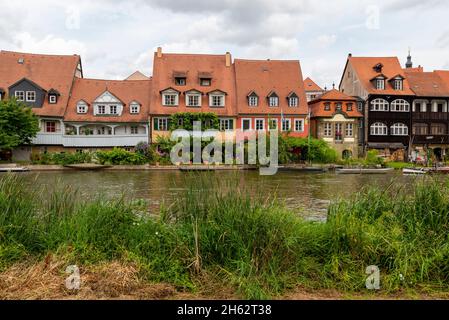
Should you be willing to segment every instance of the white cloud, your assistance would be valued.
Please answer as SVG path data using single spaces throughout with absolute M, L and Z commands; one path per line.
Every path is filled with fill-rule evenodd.
M 19 33 L 14 36 L 13 41 L 17 50 L 21 51 L 30 52 L 35 52 L 49 54 L 76 54 L 87 55 L 87 49 L 84 43 L 76 40 L 66 40 L 62 38 L 55 37 L 54 35 L 48 35 L 41 39 L 34 38 L 31 34 L 27 32 L 22 32 L 24 33 Z

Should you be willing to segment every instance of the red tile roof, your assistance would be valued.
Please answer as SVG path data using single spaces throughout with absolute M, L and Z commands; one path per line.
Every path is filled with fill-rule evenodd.
M 179 112 L 213 112 L 221 116 L 231 116 L 235 115 L 235 95 L 234 66 L 226 67 L 226 55 L 192 54 L 169 54 L 165 53 L 159 58 L 156 52 L 154 58 L 153 83 L 153 88 L 151 96 L 151 115 L 170 115 Z M 172 88 L 180 92 L 179 102 L 179 106 L 175 107 L 162 106 L 161 90 Z M 227 93 L 224 108 L 210 108 L 207 93 L 216 90 L 220 90 Z M 185 96 L 183 93 L 192 90 L 198 90 L 204 94 L 200 108 L 191 107 L 187 107 L 185 101 Z M 174 77 L 175 73 L 182 73 L 186 78 L 187 82 L 185 86 L 176 86 Z M 212 77 L 212 81 L 211 86 L 200 86 L 199 81 L 200 77 Z
M 321 117 L 333 117 L 337 113 L 336 108 L 336 103 L 342 103 L 342 113 L 349 118 L 359 118 L 364 116 L 357 110 L 357 102 L 356 98 L 347 95 L 335 89 L 332 90 L 328 91 L 324 94 L 316 99 L 310 102 L 309 103 L 312 118 Z M 352 103 L 352 110 L 350 111 L 347 110 L 347 103 Z M 330 109 L 325 111 L 325 104 L 330 102 Z
M 72 122 L 137 122 L 147 122 L 149 115 L 149 109 L 151 89 L 151 80 L 138 80 L 116 81 L 88 79 L 76 79 L 74 85 L 73 91 L 65 115 L 65 120 Z M 125 104 L 122 115 L 117 117 L 105 116 L 95 116 L 93 113 L 92 103 L 107 90 L 109 92 Z M 89 104 L 89 109 L 87 114 L 77 114 L 77 103 L 82 100 Z M 134 100 L 141 105 L 139 114 L 131 114 L 129 106 Z
M 236 59 L 235 64 L 238 114 L 308 114 L 308 109 L 301 69 L 299 61 L 259 60 L 242 60 Z M 248 106 L 248 94 L 253 91 L 259 96 L 259 106 L 255 107 Z M 275 92 L 279 98 L 279 107 L 269 107 L 267 97 L 271 92 Z M 289 107 L 287 98 L 293 92 L 299 97 L 299 107 Z
M 324 91 L 321 87 L 316 84 L 310 77 L 307 77 L 304 81 L 305 92 L 309 92 Z
M 449 83 L 445 83 L 445 82 L 440 75 L 442 73 L 434 72 L 425 72 L 407 71 L 406 69 L 406 76 L 408 79 L 411 88 L 417 96 L 438 97 L 449 97 Z
M 63 117 L 70 94 L 77 67 L 80 62 L 80 56 L 76 55 L 69 56 L 59 55 L 48 55 L 23 53 L 4 51 L 0 51 L 0 88 L 3 88 L 7 93 L 9 87 L 18 81 L 24 78 L 32 81 L 45 90 L 48 91 L 53 88 L 60 93 L 57 104 L 49 104 L 46 97 L 42 108 L 32 108 L 37 115 L 46 116 Z M 23 64 L 18 63 L 19 59 L 23 59 Z
M 409 86 L 407 78 L 404 79 L 403 88 L 405 90 L 394 90 L 389 80 L 398 75 L 404 76 L 404 72 L 397 57 L 354 57 L 350 56 L 348 59 L 348 64 L 351 64 L 360 81 L 361 84 L 368 93 L 373 94 L 405 95 L 414 95 Z M 377 90 L 371 80 L 376 77 L 380 73 L 387 77 L 385 85 L 385 90 Z M 380 72 L 376 71 L 374 67 L 379 64 L 383 66 Z
M 438 75 L 447 88 L 449 88 L 449 70 L 435 70 L 434 72 Z
M 135 72 L 126 78 L 125 80 L 148 80 L 151 78 L 149 77 L 148 77 L 139 71 L 135 71 Z

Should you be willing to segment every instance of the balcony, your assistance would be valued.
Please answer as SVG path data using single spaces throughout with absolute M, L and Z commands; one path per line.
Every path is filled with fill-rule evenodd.
M 42 145 L 61 145 L 65 147 L 133 147 L 142 142 L 148 142 L 148 135 L 144 134 L 134 135 L 69 135 L 53 134 L 39 133 L 33 141 L 33 144 Z

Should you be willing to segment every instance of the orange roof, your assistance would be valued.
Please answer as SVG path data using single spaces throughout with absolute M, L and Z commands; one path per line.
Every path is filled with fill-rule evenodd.
M 391 82 L 387 81 L 398 75 L 404 76 L 404 72 L 397 57 L 354 57 L 350 56 L 348 59 L 348 64 L 351 64 L 360 81 L 361 84 L 368 93 L 373 94 L 405 95 L 414 95 L 413 91 L 410 88 L 407 78 L 404 79 L 403 90 L 399 91 L 394 89 Z M 371 80 L 376 77 L 380 73 L 387 77 L 385 85 L 385 90 L 377 90 Z M 380 72 L 374 69 L 374 67 L 379 64 L 383 66 Z
M 325 91 L 320 87 L 309 77 L 307 77 L 304 81 L 304 83 L 305 91 L 308 92 Z
M 328 91 L 318 98 L 310 102 L 309 103 L 312 117 L 333 117 L 335 114 L 340 112 L 349 118 L 358 118 L 364 116 L 357 110 L 357 102 L 356 98 L 347 95 L 335 89 Z M 342 111 L 337 111 L 336 106 L 337 102 L 342 104 Z M 352 103 L 352 110 L 348 111 L 347 106 L 348 103 Z M 329 110 L 324 109 L 326 104 L 330 104 Z
M 408 72 L 406 69 L 406 75 L 408 79 L 411 88 L 415 93 L 416 95 L 421 96 L 435 97 L 439 96 L 448 97 L 449 95 L 449 83 L 445 83 L 444 81 L 437 72 L 418 72 L 414 71 Z
M 151 80 L 136 80 L 118 81 L 106 80 L 84 79 L 76 79 L 74 84 L 73 91 L 65 115 L 65 120 L 73 122 L 117 122 L 121 123 L 126 122 L 144 122 L 148 121 L 151 86 Z M 93 113 L 92 103 L 107 90 L 109 92 L 125 104 L 122 115 L 117 117 L 105 116 L 95 116 Z M 87 114 L 77 114 L 77 103 L 82 100 L 89 104 L 89 109 Z M 134 100 L 141 105 L 139 114 L 131 114 L 129 106 Z
M 226 55 L 192 54 L 169 54 L 165 53 L 160 57 L 155 52 L 154 61 L 153 79 L 152 81 L 153 89 L 151 95 L 151 114 L 158 115 L 168 115 L 180 112 L 213 112 L 221 116 L 233 116 L 235 113 L 235 96 L 234 67 L 232 64 L 228 67 L 226 65 Z M 179 106 L 175 107 L 162 106 L 161 91 L 170 88 L 180 91 Z M 224 108 L 210 108 L 207 93 L 218 90 L 228 93 L 226 95 Z M 200 108 L 190 107 L 186 106 L 184 93 L 192 90 L 197 90 L 204 94 Z M 175 75 L 182 75 L 187 81 L 185 86 L 176 86 L 175 81 Z M 200 86 L 199 77 L 211 77 L 211 86 Z
M 448 89 L 449 87 L 449 70 L 435 70 L 434 72 L 437 74 L 446 86 Z
M 151 78 L 144 75 L 144 74 L 139 71 L 135 71 L 135 72 L 126 78 L 125 80 L 148 80 Z
M 292 61 L 284 60 L 245 60 L 235 59 L 235 66 L 238 114 L 308 114 L 308 108 L 300 64 L 297 60 Z M 274 91 L 279 98 L 279 107 L 269 107 L 267 96 Z M 248 106 L 248 96 L 251 92 L 255 92 L 259 98 L 259 106 L 255 107 Z M 299 98 L 299 107 L 289 107 L 287 97 L 294 92 Z
M 60 117 L 64 115 L 65 110 L 70 94 L 77 67 L 81 61 L 79 55 L 48 55 L 23 53 L 4 51 L 0 51 L 0 88 L 2 88 L 7 92 L 9 87 L 18 81 L 24 78 L 30 80 L 45 90 L 56 89 L 60 94 L 57 104 L 49 104 L 47 99 L 45 99 L 42 108 L 32 108 L 37 115 L 44 116 L 51 116 Z M 18 63 L 19 59 L 23 59 L 23 64 Z

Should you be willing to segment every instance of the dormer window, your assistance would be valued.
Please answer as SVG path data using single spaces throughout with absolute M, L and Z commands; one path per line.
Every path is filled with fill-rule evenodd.
M 161 92 L 162 96 L 162 105 L 165 106 L 178 106 L 179 104 L 179 96 L 180 92 L 171 88 L 170 88 Z
M 211 86 L 211 79 L 209 78 L 201 78 L 200 81 L 200 85 L 203 86 Z
M 336 111 L 342 111 L 342 103 L 336 103 Z
M 60 94 L 57 90 L 53 89 L 50 89 L 48 92 L 48 100 L 49 104 L 56 104 L 58 99 L 58 96 L 60 96 Z
M 25 99 L 25 92 L 23 91 L 15 91 L 15 97 L 17 101 L 24 101 Z
M 35 102 L 36 100 L 36 92 L 34 91 L 27 91 L 26 94 L 26 101 L 29 102 Z
M 385 90 L 385 79 L 383 78 L 377 78 L 375 81 L 377 91 L 378 90 Z
M 257 94 L 253 91 L 248 96 L 248 105 L 251 107 L 257 107 L 258 105 L 259 98 Z
M 191 107 L 201 107 L 202 97 L 202 93 L 198 91 L 194 90 L 192 90 L 185 93 L 186 101 L 186 106 Z
M 394 82 L 394 89 L 397 90 L 403 90 L 403 80 L 401 79 L 395 79 Z
M 289 107 L 298 107 L 299 103 L 299 99 L 296 93 L 292 92 L 287 98 L 288 99 L 288 103 Z
M 140 110 L 140 104 L 134 101 L 135 102 L 131 102 L 130 107 L 130 113 L 133 114 L 139 114 Z
M 209 96 L 210 107 L 224 107 L 225 105 L 225 99 L 226 93 L 222 91 L 218 90 L 211 92 L 208 94 Z
M 110 108 L 110 114 L 113 115 L 117 115 L 118 113 L 117 105 L 111 105 Z
M 330 111 L 331 109 L 331 104 L 327 102 L 327 103 L 324 104 L 324 110 L 326 111 Z
M 346 107 L 347 105 L 347 111 L 350 112 L 353 110 L 353 103 L 347 103 Z
M 80 114 L 86 114 L 88 110 L 88 106 L 86 102 L 82 101 L 80 101 L 79 103 L 78 101 L 77 108 L 77 113 Z
M 273 92 L 269 94 L 268 98 L 268 102 L 270 107 L 278 107 L 279 105 L 279 99 L 278 95 L 274 92 Z

